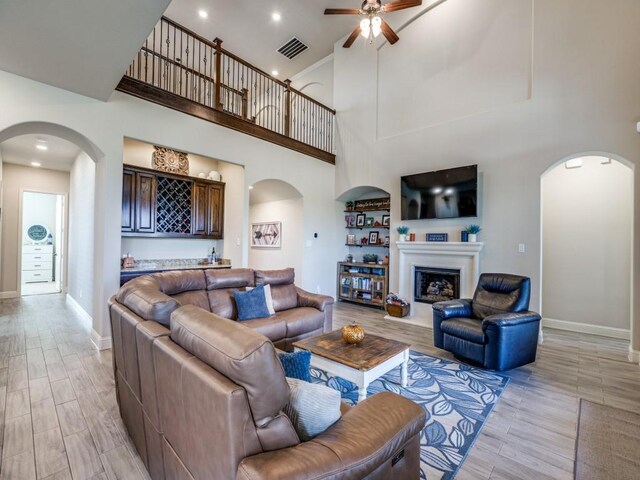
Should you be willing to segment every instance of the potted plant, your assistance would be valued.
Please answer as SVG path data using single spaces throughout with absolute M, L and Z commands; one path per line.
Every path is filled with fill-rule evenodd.
M 407 239 L 406 237 L 409 231 L 409 227 L 404 225 L 400 226 L 396 229 L 399 235 L 399 241 L 402 242 L 406 241 Z
M 378 261 L 378 257 L 377 254 L 364 254 L 363 257 L 363 263 L 375 263 Z
M 468 234 L 468 241 L 471 242 L 476 242 L 477 240 L 477 234 L 482 230 L 480 226 L 479 225 L 471 224 L 466 227 L 466 231 Z
M 354 207 L 354 202 L 352 201 L 347 201 L 345 205 L 347 211 L 352 211 Z

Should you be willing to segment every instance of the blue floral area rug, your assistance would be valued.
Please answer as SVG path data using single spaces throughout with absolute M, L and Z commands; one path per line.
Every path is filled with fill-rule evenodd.
M 400 367 L 396 368 L 371 384 L 368 389 L 368 396 L 384 391 L 394 392 L 412 400 L 424 408 L 427 418 L 426 426 L 421 435 L 421 478 L 431 480 L 446 480 L 453 479 L 474 442 L 488 416 L 509 381 L 507 377 L 489 371 L 411 351 L 410 353 L 408 387 L 400 387 Z M 356 385 L 339 377 L 332 376 L 321 370 L 311 368 L 312 382 L 325 384 L 341 392 L 342 397 L 345 402 L 352 405 L 356 403 L 358 395 Z

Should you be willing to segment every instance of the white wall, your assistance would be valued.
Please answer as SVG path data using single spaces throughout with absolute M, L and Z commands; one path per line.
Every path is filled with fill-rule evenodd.
M 305 94 L 325 105 L 329 107 L 333 107 L 333 53 L 291 78 L 291 85 Z
M 68 244 L 68 272 L 67 276 L 68 294 L 91 316 L 94 302 L 93 295 L 95 274 L 94 269 L 94 246 L 93 235 L 95 228 L 95 183 L 96 167 L 94 162 L 86 153 L 82 152 L 75 158 L 70 176 L 69 215 Z
M 392 193 L 392 232 L 400 222 L 399 195 L 401 175 L 478 163 L 482 185 L 482 204 L 478 220 L 406 222 L 417 233 L 449 228 L 459 230 L 465 223 L 480 223 L 484 229 L 479 238 L 486 243 L 481 258 L 481 271 L 505 271 L 532 277 L 531 309 L 541 311 L 541 255 L 540 176 L 554 163 L 576 153 L 611 152 L 636 164 L 640 159 L 640 137 L 634 129 L 640 118 L 640 97 L 636 91 L 640 81 L 640 63 L 634 61 L 640 48 L 640 3 L 632 0 L 566 0 L 562 2 L 547 0 L 448 0 L 399 32 L 400 41 L 392 46 L 386 44 L 378 50 L 361 41 L 344 50 L 337 41 L 334 51 L 334 97 L 339 131 L 336 194 L 360 185 L 373 185 Z M 640 350 L 640 295 L 634 296 L 634 349 Z M 395 131 L 379 128 L 390 118 L 397 119 L 411 114 L 416 125 L 399 124 Z M 391 248 L 391 289 L 397 288 L 398 255 L 396 247 Z M 640 237 L 640 193 L 634 196 L 634 233 Z M 393 102 L 380 101 L 390 90 L 402 88 L 413 85 L 405 99 L 395 92 Z M 635 242 L 634 281 L 640 284 L 640 243 Z M 488 80 L 498 78 L 507 95 L 495 91 Z M 444 107 L 431 114 L 424 97 Z M 415 120 L 416 104 L 426 116 L 425 121 Z M 640 192 L 640 174 L 634 170 L 635 192 Z M 523 59 L 531 59 L 529 75 L 522 75 L 526 70 Z M 518 243 L 526 243 L 526 253 L 518 253 Z M 458 98 L 474 100 L 468 105 L 459 105 Z M 449 86 L 442 79 L 456 78 Z M 490 98 L 471 95 L 478 91 Z M 472 15 L 480 19 L 475 25 Z
M 583 167 L 567 170 L 563 162 L 542 177 L 543 218 L 543 254 L 542 313 L 545 318 L 577 323 L 628 330 L 630 326 L 630 295 L 631 233 L 633 193 L 632 188 L 633 174 L 629 168 L 616 161 L 602 165 L 603 157 L 587 157 L 582 159 Z
M 57 195 L 31 192 L 25 192 L 23 196 L 22 203 L 23 214 L 22 217 L 22 236 L 23 244 L 30 244 L 31 242 L 26 234 L 29 227 L 35 224 L 44 225 L 50 232 L 54 240 L 55 245 L 59 240 L 55 238 L 56 226 L 56 207 Z
M 296 270 L 296 277 L 303 277 L 303 264 L 302 260 L 303 246 L 303 198 L 294 198 L 250 205 L 249 216 L 250 223 L 273 222 L 281 222 L 281 248 L 249 248 L 249 267 L 256 269 L 278 269 L 292 267 Z
M 19 293 L 18 283 L 19 235 L 21 228 L 20 214 L 21 192 L 26 191 L 48 192 L 60 194 L 66 194 L 69 190 L 69 173 L 65 172 L 3 163 L 3 182 L 4 186 L 2 194 L 4 207 L 2 213 L 2 252 L 0 256 L 0 298 L 18 297 Z
M 304 288 L 330 293 L 334 291 L 335 266 L 328 258 L 337 258 L 336 243 L 336 208 L 334 185 L 335 167 L 299 153 L 229 129 L 117 92 L 105 103 L 32 81 L 0 71 L 0 101 L 3 111 L 0 121 L 0 141 L 19 132 L 54 131 L 76 143 L 96 157 L 95 251 L 93 313 L 95 336 L 107 341 L 110 334 L 106 300 L 118 290 L 119 282 L 121 243 L 120 239 L 123 138 L 135 138 L 150 144 L 169 145 L 178 150 L 191 152 L 244 167 L 244 185 L 237 198 L 227 204 L 242 212 L 242 216 L 233 218 L 227 209 L 225 218 L 238 223 L 243 231 L 239 246 L 233 245 L 234 255 L 241 254 L 242 266 L 248 263 L 248 186 L 266 178 L 279 178 L 293 185 L 305 197 L 304 210 L 303 241 L 311 240 L 310 246 L 305 246 L 304 275 L 298 278 L 298 284 Z M 312 236 L 315 231 L 319 234 L 317 240 Z M 225 252 L 225 257 L 235 258 Z

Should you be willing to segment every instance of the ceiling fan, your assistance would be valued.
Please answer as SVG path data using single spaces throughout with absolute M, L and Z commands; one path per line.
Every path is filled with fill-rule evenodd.
M 381 33 L 383 34 L 390 44 L 394 44 L 399 40 L 398 36 L 384 19 L 379 15 L 422 5 L 422 0 L 397 0 L 389 2 L 383 5 L 380 0 L 364 0 L 360 9 L 354 9 L 328 8 L 324 10 L 324 15 L 333 15 L 340 14 L 365 16 L 356 28 L 352 32 L 343 45 L 344 48 L 349 48 L 360 34 L 371 41 Z

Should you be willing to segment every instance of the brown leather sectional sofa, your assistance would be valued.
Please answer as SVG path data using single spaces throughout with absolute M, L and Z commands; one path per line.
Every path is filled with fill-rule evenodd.
M 352 408 L 344 407 L 342 418 L 325 432 L 311 441 L 301 443 L 288 418 L 281 411 L 289 397 L 289 389 L 273 345 L 286 349 L 297 339 L 330 330 L 333 298 L 306 293 L 293 285 L 293 270 L 269 271 L 231 270 L 165 272 L 135 279 L 127 283 L 109 302 L 117 394 L 121 415 L 135 446 L 153 479 L 214 479 L 417 478 L 419 465 L 419 435 L 425 421 L 424 411 L 411 401 L 390 393 L 378 394 Z M 237 322 L 232 291 L 257 283 L 270 283 L 276 314 L 270 318 Z

